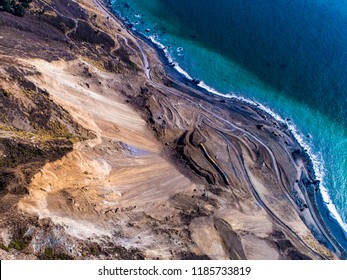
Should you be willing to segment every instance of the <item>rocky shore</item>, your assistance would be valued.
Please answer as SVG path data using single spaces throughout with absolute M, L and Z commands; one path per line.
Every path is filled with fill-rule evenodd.
M 99 1 L 33 1 L 23 19 L 0 12 L 0 94 L 1 98 L 0 133 L 1 176 L 0 193 L 1 216 L 0 221 L 0 259 L 291 259 L 339 259 L 340 248 L 322 226 L 307 195 L 307 186 L 315 184 L 308 158 L 286 127 L 255 107 L 238 101 L 209 95 L 178 75 L 158 52 L 142 39 L 134 37 Z

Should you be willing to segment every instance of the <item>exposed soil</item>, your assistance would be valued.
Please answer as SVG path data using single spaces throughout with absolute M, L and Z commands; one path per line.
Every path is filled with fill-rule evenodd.
M 23 19 L 0 12 L 0 257 L 6 259 L 333 259 L 338 257 L 315 239 L 324 240 L 324 231 L 309 210 L 301 188 L 312 181 L 311 170 L 304 153 L 285 127 L 257 109 L 234 100 L 226 100 L 207 95 L 181 80 L 163 63 L 157 53 L 144 42 L 130 34 L 122 25 L 95 1 L 89 0 L 75 1 L 35 0 Z

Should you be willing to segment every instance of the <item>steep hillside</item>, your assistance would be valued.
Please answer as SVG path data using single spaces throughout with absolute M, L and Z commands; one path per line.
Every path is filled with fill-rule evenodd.
M 314 193 L 315 186 L 309 161 L 304 152 L 286 128 L 258 109 L 235 100 L 228 100 L 207 95 L 180 78 L 147 43 L 135 37 L 97 1 L 34 0 L 22 18 L 0 11 L 0 258 L 6 259 L 245 259 L 333 259 L 338 257 L 316 240 L 329 243 L 329 238 L 305 195 L 304 188 Z

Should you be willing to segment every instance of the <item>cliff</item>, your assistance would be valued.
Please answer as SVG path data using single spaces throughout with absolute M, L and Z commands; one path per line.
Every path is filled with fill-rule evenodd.
M 23 18 L 7 13 L 0 13 L 0 223 L 0 255 L 2 259 L 238 259 L 333 259 L 338 257 L 315 239 L 326 235 L 303 190 L 314 185 L 309 162 L 304 152 L 287 129 L 256 107 L 232 100 L 211 96 L 178 77 L 153 48 L 132 34 L 97 1 L 87 0 L 78 1 L 34 0 Z

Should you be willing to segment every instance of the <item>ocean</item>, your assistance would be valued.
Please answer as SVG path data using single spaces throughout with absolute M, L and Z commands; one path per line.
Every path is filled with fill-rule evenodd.
M 289 126 L 298 140 L 311 156 L 317 179 L 321 181 L 321 190 L 325 205 L 330 211 L 329 216 L 335 219 L 347 232 L 347 47 L 347 0 L 182 0 L 111 0 L 114 11 L 126 22 L 131 23 L 136 30 L 149 38 L 158 45 L 165 48 L 167 54 L 176 64 L 176 69 L 184 75 L 201 81 L 200 85 L 217 94 L 236 96 L 256 103 Z

